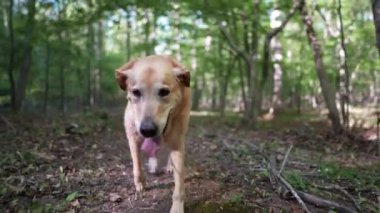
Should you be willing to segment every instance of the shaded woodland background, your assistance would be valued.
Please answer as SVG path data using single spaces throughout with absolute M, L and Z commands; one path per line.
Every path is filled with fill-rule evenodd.
M 313 1 L 309 2 L 299 1 L 174 1 L 40 1 L 36 0 L 24 1 L 10 0 L 1 2 L 2 9 L 0 43 L 3 56 L 0 60 L 1 77 L 0 90 L 0 103 L 3 108 L 11 108 L 15 111 L 64 112 L 87 108 L 112 106 L 121 99 L 122 95 L 115 84 L 113 71 L 131 58 L 152 54 L 167 54 L 172 55 L 192 70 L 193 110 L 217 111 L 223 115 L 226 111 L 243 112 L 245 121 L 255 126 L 255 119 L 263 113 L 283 108 L 293 108 L 300 111 L 327 107 L 335 129 L 340 129 L 349 122 L 348 107 L 365 106 L 372 107 L 379 104 L 380 84 L 378 37 L 379 29 L 375 30 L 375 26 L 379 27 L 378 1 Z
M 114 70 L 131 59 L 152 54 L 165 54 L 173 56 L 191 71 L 192 103 L 192 114 L 187 144 L 189 173 L 186 183 L 188 190 L 186 208 L 189 212 L 214 212 L 223 208 L 228 212 L 277 211 L 305 211 L 284 188 L 275 186 L 282 175 L 299 193 L 308 192 L 341 204 L 352 211 L 377 212 L 380 208 L 380 142 L 379 138 L 380 108 L 380 0 L 287 0 L 196 0 L 147 1 L 143 0 L 1 0 L 0 6 L 0 145 L 5 152 L 0 154 L 0 208 L 10 212 L 29 210 L 36 212 L 50 212 L 74 210 L 89 211 L 167 212 L 170 207 L 170 176 L 148 177 L 152 184 L 143 200 L 131 201 L 134 191 L 131 179 L 131 166 L 121 120 L 126 98 L 114 79 Z M 315 203 L 307 202 L 312 211 L 320 211 Z M 340 211 L 336 206 L 328 205 L 321 208 Z M 280 172 L 275 171 L 277 162 L 281 167 Z

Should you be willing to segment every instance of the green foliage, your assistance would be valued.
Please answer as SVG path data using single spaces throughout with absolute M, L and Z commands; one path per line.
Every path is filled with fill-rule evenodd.
M 285 174 L 286 180 L 288 180 L 291 185 L 298 189 L 304 190 L 306 187 L 306 185 L 300 173 L 296 171 L 292 171 Z
M 73 192 L 69 194 L 68 194 L 65 199 L 67 202 L 70 202 L 76 199 L 78 194 L 78 192 Z
M 380 187 L 380 178 L 377 174 L 379 170 L 378 166 L 373 166 L 373 169 L 368 169 L 365 171 L 359 168 L 355 168 L 345 167 L 335 164 L 331 164 L 325 163 L 320 166 L 320 173 L 325 176 L 332 179 L 339 181 L 348 181 L 346 180 L 353 182 L 358 185 L 361 185 L 369 187 Z
M 114 70 L 130 59 L 153 53 L 176 55 L 181 54 L 182 63 L 192 70 L 192 83 L 200 93 L 200 104 L 210 109 L 210 98 L 218 105 L 220 101 L 218 96 L 223 86 L 228 87 L 226 96 L 228 109 L 236 109 L 242 100 L 242 85 L 239 72 L 243 71 L 243 79 L 246 88 L 248 82 L 245 61 L 231 53 L 231 48 L 220 32 L 219 25 L 225 23 L 226 29 L 238 46 L 244 50 L 245 32 L 250 46 L 257 40 L 257 51 L 253 56 L 258 58 L 254 65 L 255 83 L 259 82 L 261 78 L 263 44 L 266 33 L 270 31 L 270 15 L 275 8 L 281 11 L 279 20 L 284 18 L 292 6 L 292 1 L 263 1 L 258 5 L 253 5 L 252 1 L 230 1 L 226 0 L 190 1 L 109 1 L 103 0 L 81 1 L 57 0 L 47 1 L 37 0 L 35 20 L 36 24 L 32 35 L 33 61 L 27 84 L 26 108 L 41 109 L 45 101 L 52 108 L 58 108 L 62 99 L 70 109 L 90 105 L 91 99 L 100 105 L 112 100 L 120 93 L 114 79 Z M 352 73 L 352 91 L 356 94 L 369 93 L 378 78 L 379 56 L 374 44 L 375 37 L 369 1 L 354 2 L 343 0 L 343 18 L 346 36 L 348 70 Z M 283 70 L 281 96 L 285 104 L 293 101 L 295 94 L 300 94 L 308 106 L 310 97 L 320 97 L 320 88 L 314 66 L 313 54 L 309 46 L 300 17 L 297 13 L 277 37 L 281 43 L 283 58 L 280 64 Z M 17 82 L 24 55 L 24 50 L 27 42 L 28 26 L 27 5 L 25 1 L 14 1 L 13 17 L 15 39 L 13 73 Z M 325 65 L 331 82 L 335 83 L 338 71 L 337 45 L 340 41 L 338 36 L 328 36 L 327 24 L 315 10 L 313 16 L 317 35 L 322 46 Z M 9 64 L 9 55 L 0 58 L 0 105 L 9 105 L 10 84 L 8 76 Z M 8 21 L 8 10 L 9 1 L 3 1 L 0 6 L 4 15 L 0 17 L 0 48 L 5 53 L 10 52 Z M 338 30 L 336 23 L 336 4 L 330 1 L 316 1 L 321 13 L 330 18 L 330 25 Z M 265 98 L 269 100 L 272 93 L 273 81 L 270 73 L 269 82 L 263 90 Z M 233 69 L 227 82 L 223 84 L 223 78 L 229 69 Z M 255 32 L 257 36 L 255 41 L 250 41 Z M 210 38 L 210 46 L 206 47 L 205 42 Z M 245 94 L 250 98 L 256 94 Z M 251 27 L 257 22 L 258 28 Z M 314 10 L 309 3 L 309 10 Z

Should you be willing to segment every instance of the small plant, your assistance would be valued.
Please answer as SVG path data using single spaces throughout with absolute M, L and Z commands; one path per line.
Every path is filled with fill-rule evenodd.
M 231 197 L 228 201 L 228 203 L 240 203 L 242 200 L 242 195 L 240 194 L 236 194 L 232 196 Z
M 304 190 L 306 187 L 306 185 L 302 177 L 299 173 L 295 171 L 288 172 L 290 173 L 285 174 L 286 178 L 292 186 L 296 187 L 298 189 Z

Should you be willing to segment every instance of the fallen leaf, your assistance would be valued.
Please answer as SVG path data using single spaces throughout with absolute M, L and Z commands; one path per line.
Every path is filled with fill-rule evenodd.
M 211 144 L 210 147 L 211 150 L 215 150 L 219 147 L 215 144 Z
M 66 201 L 70 202 L 74 200 L 76 198 L 77 194 L 77 192 L 72 192 L 74 193 L 70 193 L 66 198 Z
M 80 207 L 80 203 L 79 203 L 78 199 L 75 199 L 75 200 L 71 202 L 71 206 L 74 207 Z
M 110 193 L 110 201 L 115 202 L 121 202 L 122 200 L 121 196 L 119 194 L 115 193 Z

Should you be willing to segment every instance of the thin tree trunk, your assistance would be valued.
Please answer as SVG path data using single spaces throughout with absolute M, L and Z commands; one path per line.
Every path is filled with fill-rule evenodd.
M 92 63 L 94 43 L 95 43 L 94 38 L 94 28 L 92 24 L 89 24 L 88 27 L 88 44 L 87 48 L 88 48 L 89 55 L 87 63 L 87 91 L 88 105 L 91 109 L 94 105 L 94 101 L 95 103 L 94 96 L 94 82 L 93 76 L 94 64 Z
M 304 0 L 302 0 L 300 10 L 301 14 L 305 27 L 308 40 L 311 47 L 313 51 L 314 60 L 317 73 L 322 91 L 323 96 L 325 100 L 329 113 L 329 117 L 332 123 L 333 129 L 336 132 L 341 132 L 342 126 L 340 121 L 339 112 L 336 105 L 335 98 L 335 92 L 333 88 L 328 79 L 327 73 L 326 73 L 323 61 L 322 48 L 318 42 L 316 34 L 314 30 L 312 17 L 308 14 Z
M 174 9 L 173 15 L 175 22 L 175 41 L 177 46 L 176 51 L 176 59 L 179 61 L 181 61 L 181 36 L 180 15 L 180 7 L 178 3 Z
M 260 80 L 258 96 L 257 98 L 258 102 L 258 107 L 261 108 L 263 99 L 265 86 L 268 79 L 269 74 L 270 56 L 270 48 L 271 40 L 285 28 L 287 24 L 294 15 L 299 8 L 300 7 L 300 3 L 299 1 L 295 1 L 291 9 L 288 14 L 278 27 L 274 28 L 268 33 L 267 34 L 264 41 L 263 52 L 263 63 L 261 75 L 261 80 Z
M 243 125 L 248 124 L 253 130 L 256 126 L 258 105 L 256 97 L 258 96 L 257 85 L 257 75 L 255 72 L 255 66 L 257 58 L 258 40 L 259 40 L 258 33 L 258 26 L 260 19 L 259 7 L 261 3 L 261 0 L 254 0 L 252 5 L 255 9 L 254 16 L 254 21 L 252 22 L 251 33 L 251 43 L 249 48 L 248 45 L 247 38 L 245 38 L 244 47 L 240 48 L 236 42 L 226 30 L 222 22 L 219 28 L 222 34 L 226 39 L 230 47 L 234 53 L 243 59 L 245 63 L 246 69 L 245 68 L 246 73 L 248 93 L 246 98 L 246 103 L 244 111 L 244 115 L 241 122 Z M 243 35 L 249 35 L 247 27 L 243 28 Z
M 219 111 L 221 116 L 223 117 L 225 114 L 226 102 L 229 83 L 229 80 L 236 61 L 235 56 L 234 58 L 231 54 L 230 58 L 229 63 L 227 67 L 226 73 L 222 76 L 220 87 L 219 107 Z
M 376 45 L 377 46 L 379 53 L 379 58 L 380 56 L 380 0 L 372 0 L 372 9 L 374 21 L 375 28 L 376 40 L 377 38 Z
M 145 49 L 145 53 L 146 55 L 150 55 L 151 53 L 151 49 L 150 32 L 151 24 L 150 17 L 150 13 L 149 9 L 145 9 L 144 11 L 145 27 L 145 43 L 144 41 Z
M 243 74 L 242 60 L 238 60 L 238 67 L 240 83 L 241 87 L 240 86 L 241 90 L 241 94 L 244 107 L 244 109 L 247 105 L 246 90 L 245 82 Z M 240 102 L 239 104 L 239 110 L 240 108 Z
M 212 83 L 211 96 L 212 96 L 211 99 L 211 109 L 212 111 L 216 111 L 217 107 L 216 108 L 217 104 L 217 98 L 218 94 L 217 96 L 218 92 L 217 85 L 214 83 Z
M 193 76 L 196 78 L 193 82 L 195 83 L 192 86 L 192 109 L 196 111 L 199 110 L 199 105 L 201 93 L 201 89 L 199 88 L 198 79 L 199 74 L 198 71 L 198 67 L 197 52 L 196 43 L 194 42 L 192 47 L 191 54 L 191 69 L 194 74 Z M 196 40 L 197 38 L 197 30 L 196 32 L 195 30 L 193 39 Z
M 59 69 L 59 74 L 60 90 L 60 110 L 61 112 L 65 112 L 66 110 L 65 93 L 65 84 L 64 67 L 63 62 L 61 62 L 61 65 Z
M 59 68 L 59 75 L 60 101 L 60 110 L 61 112 L 65 112 L 66 108 L 65 95 L 65 77 L 64 73 L 65 69 L 65 63 L 64 65 L 66 50 L 64 46 L 62 53 L 61 51 L 61 55 L 62 54 L 59 60 L 60 65 Z M 59 37 L 59 42 L 61 45 L 64 44 L 63 36 L 62 33 L 64 32 L 59 32 L 58 39 Z
M 273 75 L 273 82 L 272 95 L 270 107 L 270 111 L 273 112 L 275 111 L 273 110 L 281 104 L 280 94 L 282 85 L 282 72 L 283 74 L 282 68 L 280 63 L 283 57 L 282 54 L 282 46 L 279 40 L 275 37 L 272 41 L 272 45 L 271 49 L 273 49 L 273 62 L 274 62 L 273 66 L 274 70 Z
M 46 114 L 47 110 L 48 101 L 49 93 L 49 83 L 50 65 L 50 46 L 49 41 L 47 41 L 46 46 L 45 66 L 45 82 L 44 95 L 44 99 L 43 110 Z
M 345 38 L 344 29 L 341 10 L 341 0 L 338 0 L 338 11 L 340 30 L 340 49 L 339 53 L 340 59 L 339 67 L 340 65 L 339 74 L 340 74 L 342 83 L 340 96 L 341 102 L 341 112 L 343 121 L 343 125 L 345 126 L 347 131 L 349 128 L 349 115 L 350 93 L 350 79 L 350 75 L 347 64 L 346 60 L 347 54 L 345 43 Z
M 15 111 L 19 111 L 21 109 L 25 96 L 27 83 L 32 63 L 32 50 L 33 52 L 32 36 L 34 32 L 35 19 L 36 5 L 36 0 L 29 0 L 28 3 L 28 17 L 26 27 L 26 45 L 24 49 L 25 49 L 23 60 L 21 63 L 19 75 L 16 87 L 15 106 Z
M 126 11 L 127 14 L 126 19 L 126 54 L 127 60 L 125 61 L 129 61 L 131 58 L 131 26 L 130 15 L 130 11 Z
M 101 68 L 101 57 L 103 50 L 103 25 L 101 20 L 97 24 L 97 29 L 95 46 L 94 47 L 95 53 L 96 67 L 94 70 L 94 92 L 95 104 L 99 106 L 101 103 L 101 77 L 102 73 Z
M 10 48 L 9 53 L 9 57 L 8 72 L 8 76 L 10 84 L 10 93 L 11 105 L 13 110 L 16 111 L 16 107 L 15 98 L 16 94 L 15 87 L 15 82 L 13 73 L 14 57 L 14 37 L 13 18 L 13 4 L 14 4 L 13 0 L 9 0 L 8 17 L 8 21 L 9 41 Z

